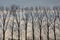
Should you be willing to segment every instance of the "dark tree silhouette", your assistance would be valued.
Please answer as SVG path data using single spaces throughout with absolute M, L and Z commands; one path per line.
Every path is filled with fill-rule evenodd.
M 47 13 L 46 11 L 45 15 L 46 13 L 47 21 L 47 40 L 49 40 L 49 25 Z
M 34 40 L 34 22 L 33 17 L 33 13 L 31 13 L 32 19 L 32 30 L 33 40 Z
M 53 32 L 54 30 L 54 40 L 56 40 L 56 36 L 55 27 L 55 23 L 57 16 L 55 12 L 54 24 L 53 29 L 54 27 Z
M 46 10 L 48 9 L 44 8 L 44 12 L 46 16 L 47 20 L 47 40 L 49 40 L 49 25 L 48 18 Z
M 39 23 L 40 35 L 40 40 L 42 40 L 42 38 L 41 34 L 42 32 L 41 33 L 42 28 L 41 26 L 42 24 L 42 16 L 41 18 L 40 13 L 38 19 L 39 17 Z
M 56 17 L 54 20 L 54 27 L 53 25 L 54 29 L 54 40 L 56 40 L 56 36 L 55 27 L 55 23 Z
M 14 19 L 16 16 L 16 12 L 17 6 L 16 5 L 12 5 L 11 8 L 11 13 L 9 13 L 13 15 L 13 18 L 12 29 L 11 35 L 12 39 L 13 40 L 13 31 L 14 23 Z
M 55 28 L 53 29 L 54 33 L 54 40 L 58 40 L 56 38 L 56 34 L 55 30 L 56 30 L 55 25 L 56 18 L 59 18 L 59 14 L 58 9 L 57 7 L 53 7 L 54 13 L 55 13 L 54 24 L 53 28 Z M 57 10 L 57 14 L 56 12 Z
M 3 40 L 5 40 L 5 33 L 7 29 L 7 27 L 9 20 L 6 22 L 8 23 L 5 23 L 8 13 L 8 9 L 6 15 L 3 11 Z M 6 26 L 4 25 L 6 24 Z M 3 9 L 2 8 L 2 10 L 3 10 Z M 4 11 L 5 11 L 5 10 L 4 9 Z
M 16 16 L 17 25 L 18 25 L 18 40 L 20 40 L 20 16 L 19 16 L 19 22 L 18 19 L 17 19 L 18 17 Z M 20 8 L 18 8 L 20 10 Z M 17 14 L 16 14 L 17 15 Z
M 25 27 L 25 40 L 27 40 L 27 19 L 28 17 L 27 16 L 29 15 L 25 14 L 26 18 Z M 22 16 L 23 16 L 23 15 L 22 14 Z
M 16 10 L 20 10 L 20 8 L 18 6 L 14 5 L 11 6 L 11 10 L 13 13 L 13 17 L 15 18 L 18 25 L 18 40 L 20 40 L 20 21 L 19 22 L 17 18 L 18 18 L 16 12 Z M 12 40 L 13 38 L 13 28 L 14 26 L 12 26 Z M 20 19 L 20 18 L 19 16 L 19 21 Z M 14 25 L 14 23 L 12 24 Z M 13 21 L 14 21 L 14 20 L 13 19 Z

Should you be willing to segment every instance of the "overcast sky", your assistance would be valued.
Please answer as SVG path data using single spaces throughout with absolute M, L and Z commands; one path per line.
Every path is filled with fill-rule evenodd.
M 0 0 L 0 6 L 11 6 L 13 4 L 19 5 L 20 7 L 24 7 L 28 6 L 29 7 L 34 6 L 32 7 L 39 6 L 46 6 L 44 7 L 48 6 L 47 7 L 60 6 L 60 0 Z

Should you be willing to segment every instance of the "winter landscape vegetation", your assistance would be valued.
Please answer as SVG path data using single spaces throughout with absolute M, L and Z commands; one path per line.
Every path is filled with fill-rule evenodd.
M 13 5 L 9 8 L 10 7 L 0 7 L 0 40 L 60 40 L 60 8 L 58 7 L 48 8 L 50 7 L 29 7 L 21 8 L 15 5 Z

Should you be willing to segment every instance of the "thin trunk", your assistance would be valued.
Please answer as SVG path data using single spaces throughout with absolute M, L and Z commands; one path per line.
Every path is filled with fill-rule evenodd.
M 47 40 L 49 40 L 49 26 L 48 19 L 47 12 L 45 10 L 45 14 L 47 18 Z
M 5 32 L 4 28 L 5 26 L 5 22 L 6 18 L 4 18 L 4 13 L 3 15 L 3 40 L 5 40 Z
M 47 23 L 47 40 L 49 40 L 49 25 Z
M 40 40 L 42 40 L 41 35 L 41 29 L 42 19 L 41 21 L 41 25 L 39 22 L 40 30 Z
M 7 22 L 5 27 L 5 24 L 6 18 L 8 14 L 8 12 L 7 10 L 7 14 L 3 14 L 3 40 L 5 40 L 5 34 L 7 27 L 9 20 Z M 6 26 L 6 30 L 5 28 Z
M 11 35 L 12 39 L 10 40 L 13 40 L 13 32 L 14 22 L 14 18 L 13 18 L 12 29 Z
M 49 28 L 48 17 L 47 18 L 47 40 L 49 40 Z M 46 14 L 46 16 L 47 16 L 47 15 Z
M 5 31 L 3 26 L 3 40 L 5 40 Z
M 33 17 L 32 13 L 31 12 L 32 20 L 32 30 L 33 40 L 34 40 L 34 28 Z
M 18 40 L 20 40 L 20 23 L 18 23 Z
M 56 36 L 55 27 L 55 23 L 56 17 L 54 21 L 54 27 L 53 25 L 54 29 L 54 40 L 56 40 Z
M 54 30 L 54 40 L 56 40 L 56 36 L 55 27 L 55 22 L 57 17 L 56 16 L 56 12 L 55 14 L 54 24 L 53 28 L 54 28 L 53 32 Z M 58 14 L 57 16 L 59 17 Z
M 25 40 L 27 40 L 27 16 L 26 18 L 25 29 Z
M 32 33 L 33 37 L 33 40 L 34 40 L 34 25 L 32 20 L 32 29 L 33 35 Z
M 20 40 L 20 18 L 19 16 L 19 21 L 18 23 L 17 15 L 16 13 L 16 19 L 18 27 L 18 40 Z

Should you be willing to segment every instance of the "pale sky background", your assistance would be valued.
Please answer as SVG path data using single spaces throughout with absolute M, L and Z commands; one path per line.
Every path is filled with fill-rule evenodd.
M 27 7 L 28 6 L 29 7 L 33 6 L 33 7 L 37 6 L 50 7 L 56 6 L 60 6 L 60 0 L 0 0 L 0 6 L 11 6 L 13 4 L 19 5 L 21 7 Z

